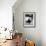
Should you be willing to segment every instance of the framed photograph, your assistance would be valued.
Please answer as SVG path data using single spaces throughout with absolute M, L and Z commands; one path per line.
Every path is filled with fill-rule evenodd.
M 23 26 L 26 27 L 32 27 L 32 28 L 36 26 L 36 13 L 34 12 L 24 12 L 23 21 Z

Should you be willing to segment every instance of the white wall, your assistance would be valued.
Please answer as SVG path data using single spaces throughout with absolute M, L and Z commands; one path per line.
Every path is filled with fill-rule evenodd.
M 40 0 L 23 0 L 23 2 L 16 8 L 16 5 L 14 5 L 15 6 L 15 8 L 13 9 L 15 12 L 14 12 L 14 16 L 15 16 L 15 27 L 18 30 L 18 32 L 22 32 L 24 34 L 24 38 L 28 38 L 28 39 L 31 39 L 35 41 L 36 46 L 41 46 L 40 16 L 42 15 L 40 14 L 41 13 L 41 3 L 40 3 L 41 1 Z M 23 12 L 36 12 L 36 27 L 35 28 L 25 28 L 23 27 Z M 16 9 L 15 8 L 16 8 Z
M 16 7 L 16 5 L 14 5 L 13 10 L 15 18 L 14 17 L 15 21 L 15 28 L 19 31 L 17 32 L 22 32 L 23 33 L 25 38 L 28 37 L 26 38 L 31 39 L 35 41 L 36 46 L 42 46 L 46 46 L 46 35 L 45 37 L 46 33 L 46 12 L 45 14 L 46 10 L 46 4 L 45 6 L 46 2 L 45 0 L 23 0 L 23 2 L 19 3 L 21 4 Z M 36 12 L 36 27 L 34 28 L 24 28 L 23 25 L 23 12 Z M 42 44 L 43 45 L 41 45 L 41 44 Z
M 0 0 L 0 27 L 6 27 L 10 29 L 12 28 L 12 7 L 16 1 L 17 0 Z
M 41 13 L 40 22 L 41 28 L 40 28 L 42 41 L 42 46 L 46 46 L 46 0 L 42 0 L 41 3 Z

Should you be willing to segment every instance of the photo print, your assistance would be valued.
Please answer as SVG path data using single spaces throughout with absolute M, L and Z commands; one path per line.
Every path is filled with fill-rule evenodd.
M 36 13 L 34 12 L 24 12 L 24 27 L 35 27 L 36 23 Z

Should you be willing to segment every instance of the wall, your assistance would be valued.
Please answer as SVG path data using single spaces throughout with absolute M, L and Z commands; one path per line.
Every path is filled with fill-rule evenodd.
M 42 0 L 41 3 L 41 11 L 40 22 L 40 27 L 41 25 L 40 29 L 41 33 L 41 36 L 42 40 L 41 38 L 42 42 L 42 46 L 46 46 L 46 0 Z
M 12 8 L 13 4 L 17 1 L 15 0 L 0 0 L 0 27 L 6 27 L 10 29 L 12 29 Z
M 15 4 L 13 9 L 15 22 L 14 21 L 15 25 L 15 28 L 19 31 L 17 32 L 22 32 L 23 34 L 23 36 L 26 40 L 26 38 L 29 39 L 34 40 L 36 45 L 37 46 L 41 46 L 41 35 L 40 26 L 40 22 L 41 10 L 41 1 L 39 0 L 23 0 L 20 4 L 19 6 L 18 4 L 17 8 Z M 36 12 L 36 27 L 34 28 L 24 28 L 23 25 L 23 12 Z

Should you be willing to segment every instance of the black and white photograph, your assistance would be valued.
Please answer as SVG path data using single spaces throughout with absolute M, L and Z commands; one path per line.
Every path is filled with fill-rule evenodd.
M 23 18 L 24 22 L 24 27 L 35 27 L 36 23 L 35 25 L 36 21 L 36 13 L 34 12 L 24 12 L 24 20 Z

